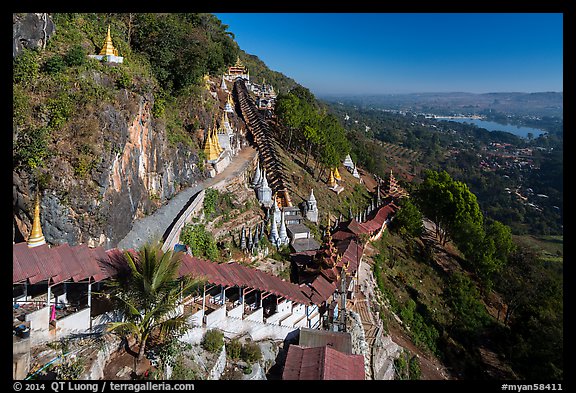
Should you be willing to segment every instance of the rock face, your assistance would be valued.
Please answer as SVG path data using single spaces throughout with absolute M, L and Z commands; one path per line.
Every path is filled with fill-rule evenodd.
M 42 48 L 45 46 L 48 39 L 55 31 L 55 27 L 51 19 L 47 13 L 27 13 L 25 14 L 13 14 L 13 58 L 22 52 L 23 47 L 30 49 Z
M 150 214 L 163 202 L 175 195 L 181 187 L 190 185 L 205 176 L 197 165 L 198 157 L 192 149 L 183 145 L 173 146 L 168 143 L 163 125 L 152 119 L 153 95 L 140 95 L 123 90 L 119 92 L 114 104 L 108 104 L 97 114 L 98 146 L 100 156 L 88 179 L 78 179 L 69 163 L 60 157 L 55 157 L 51 163 L 53 169 L 51 185 L 44 191 L 41 201 L 41 223 L 47 241 L 52 244 L 68 243 L 72 245 L 87 243 L 92 246 L 114 247 L 130 231 L 134 219 Z M 33 195 L 31 190 L 34 186 L 27 172 L 13 172 L 13 206 L 14 218 L 13 229 L 14 241 L 24 241 L 30 232 Z

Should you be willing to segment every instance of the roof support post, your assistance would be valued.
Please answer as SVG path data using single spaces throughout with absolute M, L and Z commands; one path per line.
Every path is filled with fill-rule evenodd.
M 50 309 L 51 295 L 50 279 L 48 279 L 47 284 L 48 282 L 47 300 L 47 305 L 49 312 L 49 324 L 51 321 L 51 314 L 52 314 Z
M 202 321 L 201 325 L 205 324 L 204 323 L 205 304 L 206 294 L 206 284 L 204 281 L 203 288 L 202 306 Z
M 89 314 L 91 314 L 91 287 L 90 276 L 88 279 L 88 304 Z M 92 319 L 89 315 L 89 330 L 92 331 Z

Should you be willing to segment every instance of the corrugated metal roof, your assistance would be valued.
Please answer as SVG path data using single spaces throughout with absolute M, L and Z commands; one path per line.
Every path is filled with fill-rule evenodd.
M 68 280 L 79 281 L 90 277 L 97 281 L 110 276 L 103 268 L 103 263 L 98 259 L 107 259 L 107 253 L 100 247 L 91 250 L 85 245 L 76 246 L 72 248 L 67 244 L 51 247 L 46 245 L 30 248 L 26 242 L 13 244 L 13 283 L 23 282 L 27 280 L 31 285 L 49 279 L 55 284 Z
M 188 274 L 198 277 L 203 277 L 211 283 L 228 286 L 236 286 L 253 288 L 271 293 L 302 304 L 310 304 L 311 301 L 301 289 L 299 285 L 285 281 L 280 278 L 259 270 L 247 267 L 234 262 L 223 264 L 218 264 L 184 254 L 180 272 L 181 275 Z
M 306 328 L 301 328 L 299 336 L 299 346 L 307 348 L 312 348 L 328 346 L 331 348 L 348 355 L 352 354 L 351 334 L 348 332 L 337 332 Z
M 336 245 L 338 252 L 342 257 L 339 262 L 338 266 L 342 267 L 345 264 L 349 265 L 348 272 L 353 273 L 357 271 L 359 264 L 360 259 L 363 253 L 363 249 L 362 245 L 353 239 L 351 238 L 338 242 Z
M 314 348 L 305 348 L 295 345 L 290 345 L 284 367 L 282 379 L 287 380 L 364 380 L 364 357 L 361 355 L 348 355 L 326 346 Z

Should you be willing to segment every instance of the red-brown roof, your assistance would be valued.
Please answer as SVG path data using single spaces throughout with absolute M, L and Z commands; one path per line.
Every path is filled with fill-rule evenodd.
M 353 239 L 349 238 L 339 242 L 336 245 L 338 252 L 342 257 L 339 262 L 338 266 L 341 267 L 344 265 L 348 265 L 348 272 L 352 273 L 357 271 L 359 264 L 360 259 L 363 253 L 363 246 Z
M 298 345 L 301 347 L 312 348 L 328 346 L 333 349 L 345 354 L 350 355 L 352 354 L 352 347 L 351 334 L 348 332 L 338 332 L 307 328 L 300 328 L 299 339 Z
M 349 237 L 351 237 L 345 233 L 350 232 L 355 235 L 366 234 L 371 234 L 381 229 L 387 219 L 398 210 L 398 207 L 392 203 L 383 206 L 373 215 L 369 216 L 370 218 L 366 221 L 361 223 L 354 219 L 344 224 L 342 229 L 337 232 L 345 232 L 337 235 L 337 236 L 343 240 Z
M 300 285 L 288 282 L 278 277 L 262 271 L 244 266 L 233 262 L 231 263 L 219 264 L 193 257 L 189 255 L 184 255 L 182 261 L 180 272 L 181 275 L 189 274 L 196 277 L 203 277 L 210 283 L 227 286 L 236 286 L 253 288 L 271 293 L 302 304 L 320 304 L 330 296 L 333 292 L 324 297 L 317 295 L 311 298 L 312 291 L 304 285 Z
M 284 367 L 282 379 L 285 380 L 364 380 L 364 357 L 361 355 L 347 355 L 327 346 L 312 348 L 306 348 L 295 345 L 290 345 Z
M 107 259 L 107 253 L 100 247 L 90 249 L 85 245 L 70 247 L 67 243 L 50 248 L 47 244 L 31 248 L 24 242 L 13 245 L 13 283 L 23 282 L 27 280 L 31 285 L 49 279 L 54 284 L 69 280 L 77 282 L 89 278 L 99 281 L 110 276 L 104 267 L 104 263 Z

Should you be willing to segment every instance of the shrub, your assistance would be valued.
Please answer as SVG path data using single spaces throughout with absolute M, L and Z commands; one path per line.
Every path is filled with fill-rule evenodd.
M 132 79 L 128 74 L 127 72 L 121 69 L 117 69 L 116 75 L 115 86 L 120 89 L 125 88 L 130 88 L 132 85 Z
M 201 344 L 204 349 L 210 352 L 215 353 L 219 351 L 224 344 L 224 335 L 221 331 L 214 329 L 209 329 L 205 334 Z
M 19 164 L 32 169 L 42 165 L 44 159 L 48 154 L 48 143 L 49 131 L 45 128 L 40 128 L 36 129 L 29 129 L 19 133 L 16 141 L 14 145 L 14 158 Z
M 418 358 L 414 356 L 410 359 L 409 364 L 409 375 L 411 380 L 419 380 L 421 377 L 421 370 Z
M 80 66 L 84 64 L 86 60 L 86 53 L 84 49 L 81 45 L 75 45 L 69 49 L 64 58 L 65 62 L 68 66 Z
M 51 129 L 56 130 L 61 128 L 67 121 L 72 114 L 74 110 L 74 103 L 68 95 L 62 94 L 57 98 L 48 100 L 46 105 L 46 109 L 50 118 L 50 120 L 48 124 Z
M 218 199 L 219 194 L 218 190 L 210 188 L 208 188 L 205 193 L 203 204 L 203 207 L 204 213 L 207 219 L 210 219 L 212 214 L 215 213 L 216 209 L 216 203 Z
M 205 257 L 211 260 L 217 260 L 219 256 L 217 245 L 211 233 L 205 229 L 204 224 L 193 225 L 189 224 L 185 224 L 180 234 L 180 242 L 189 246 L 192 254 L 197 257 Z
M 38 75 L 40 67 L 38 61 L 38 55 L 36 51 L 23 48 L 22 53 L 13 59 L 13 83 L 20 83 L 23 85 L 27 85 L 33 81 Z
M 226 350 L 227 356 L 231 359 L 236 360 L 240 358 L 242 349 L 242 345 L 238 339 L 234 339 L 230 341 L 230 342 L 227 346 L 227 352 Z
M 262 354 L 259 346 L 255 343 L 250 342 L 244 344 L 241 351 L 241 358 L 245 361 L 251 363 L 258 361 L 262 358 Z
M 62 71 L 66 68 L 66 63 L 62 55 L 56 54 L 45 61 L 43 68 L 44 72 L 48 73 L 49 74 L 56 74 Z
M 29 117 L 31 112 L 31 108 L 30 101 L 28 96 L 20 86 L 14 85 L 13 94 L 13 123 L 16 125 L 23 125 L 26 121 L 27 117 Z

